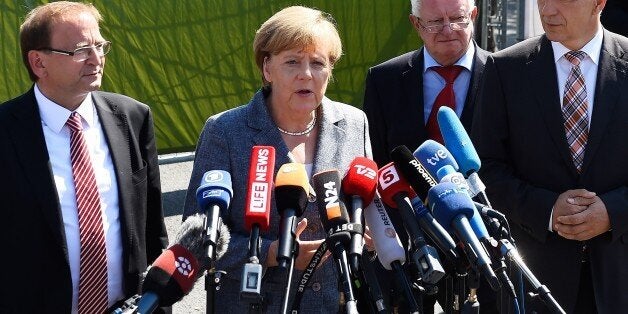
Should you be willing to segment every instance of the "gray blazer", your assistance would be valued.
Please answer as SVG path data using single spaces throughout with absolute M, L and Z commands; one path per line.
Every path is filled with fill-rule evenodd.
M 244 264 L 248 262 L 248 246 L 250 233 L 244 227 L 245 200 L 247 191 L 247 181 L 251 150 L 254 145 L 266 145 L 276 147 L 275 175 L 282 164 L 291 162 L 288 156 L 289 151 L 268 112 L 263 92 L 258 91 L 247 105 L 241 106 L 210 117 L 207 121 L 198 141 L 195 160 L 184 208 L 184 218 L 198 211 L 195 193 L 203 174 L 210 170 L 225 170 L 231 174 L 233 187 L 233 198 L 227 213 L 222 213 L 223 219 L 231 231 L 231 239 L 228 250 L 222 258 L 217 261 L 218 269 L 227 271 L 227 275 L 217 296 L 219 312 L 230 313 L 241 313 L 248 312 L 247 304 L 239 302 L 240 280 Z M 353 159 L 359 156 L 372 157 L 366 116 L 361 110 L 347 105 L 324 98 L 322 102 L 319 134 L 312 172 L 316 173 L 327 170 L 337 169 L 344 173 Z M 316 270 L 302 299 L 301 309 L 304 313 L 337 312 L 339 301 L 336 269 L 331 258 Z M 262 292 L 267 299 L 267 312 L 276 313 L 280 311 L 286 277 L 273 267 L 266 270 L 262 283 Z M 308 218 L 308 226 L 300 238 L 304 240 L 312 240 L 325 238 L 315 203 L 309 203 L 302 217 Z M 271 226 L 268 232 L 262 233 L 260 261 L 265 261 L 270 243 L 278 238 L 279 215 L 276 208 L 273 194 L 271 213 Z M 296 287 L 296 282 L 301 276 L 301 271 L 294 271 L 292 287 Z

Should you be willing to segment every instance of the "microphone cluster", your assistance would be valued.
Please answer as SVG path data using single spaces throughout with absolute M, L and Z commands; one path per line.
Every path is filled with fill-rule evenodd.
M 316 195 L 319 215 L 326 238 L 302 274 L 291 308 L 297 314 L 304 289 L 326 250 L 330 250 L 338 275 L 339 289 L 343 294 L 347 313 L 369 312 L 388 313 L 371 263 L 375 257 L 364 248 L 365 237 L 371 239 L 377 259 L 384 269 L 393 271 L 412 313 L 421 312 L 415 292 L 423 292 L 447 278 L 447 288 L 456 287 L 454 305 L 444 305 L 464 312 L 478 306 L 475 294 L 481 276 L 495 292 L 503 287 L 512 300 L 516 311 L 524 306 L 507 274 L 507 258 L 523 273 L 549 308 L 558 313 L 563 312 L 546 287 L 540 284 L 523 262 L 515 247 L 505 217 L 491 207 L 478 174 L 481 165 L 480 160 L 466 132 L 453 110 L 442 106 L 437 117 L 445 145 L 428 139 L 413 152 L 403 145 L 391 150 L 392 162 L 379 169 L 374 161 L 361 157 L 354 159 L 343 178 L 337 168 L 313 174 L 311 181 Z M 251 151 L 244 223 L 245 229 L 250 232 L 248 263 L 244 265 L 241 281 L 240 300 L 259 308 L 264 301 L 261 292 L 263 269 L 259 259 L 260 232 L 269 230 L 272 192 L 280 218 L 276 259 L 279 268 L 286 271 L 286 288 L 282 304 L 282 313 L 288 313 L 293 268 L 298 252 L 296 229 L 299 218 L 305 210 L 312 189 L 304 165 L 296 163 L 281 164 L 275 175 L 275 148 L 268 146 L 254 146 Z M 147 272 L 141 295 L 127 301 L 135 311 L 118 311 L 114 313 L 149 313 L 158 306 L 169 306 L 186 295 L 202 272 L 213 268 L 213 264 L 226 250 L 229 235 L 220 218 L 227 213 L 233 192 L 229 172 L 213 170 L 205 173 L 196 194 L 201 211 L 184 222 L 175 243 L 156 260 Z M 399 213 L 405 230 L 395 230 L 388 213 Z M 406 250 L 397 232 L 407 232 L 410 243 Z M 409 263 L 418 270 L 418 278 L 412 278 L 406 271 Z M 470 293 L 461 308 L 459 302 L 465 298 L 467 280 Z

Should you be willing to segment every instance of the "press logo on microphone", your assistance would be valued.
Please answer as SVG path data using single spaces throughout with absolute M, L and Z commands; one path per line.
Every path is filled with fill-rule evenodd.
M 203 178 L 203 181 L 209 183 L 218 182 L 222 180 L 223 180 L 223 174 L 219 171 L 210 171 L 206 172 Z
M 192 266 L 189 260 L 182 256 L 180 256 L 175 259 L 175 266 L 177 271 L 181 274 L 185 276 L 187 276 L 191 274 L 193 270 Z
M 355 170 L 358 175 L 362 175 L 366 177 L 371 179 L 375 179 L 376 175 L 376 171 L 374 169 L 367 167 L 366 166 L 357 164 L 358 165 L 354 165 Z
M 255 158 L 254 172 L 254 180 L 250 186 L 250 196 L 249 208 L 251 212 L 258 212 L 262 213 L 266 211 L 268 202 L 269 188 L 269 178 L 271 174 L 269 174 L 269 165 L 268 167 L 270 150 L 264 148 L 257 150 L 257 155 L 252 157 Z
M 426 162 L 433 166 L 437 165 L 438 162 L 447 158 L 448 158 L 448 154 L 444 150 L 440 149 L 434 153 L 434 156 L 430 156 L 430 157 L 426 159 Z
M 324 196 L 325 196 L 324 200 L 326 208 L 327 218 L 329 220 L 339 217 L 341 217 L 341 213 L 338 195 L 338 190 L 335 185 L 335 181 L 330 181 L 323 184 L 323 186 L 325 189 Z
M 400 179 L 399 175 L 396 170 L 396 169 L 393 164 L 391 164 L 387 167 L 383 167 L 385 168 L 380 169 L 379 182 L 379 184 L 382 190 L 386 189 L 391 185 L 399 181 Z
M 411 160 L 410 163 L 421 175 L 426 182 L 431 186 L 435 186 L 437 183 L 435 180 L 429 173 L 425 168 L 424 166 L 420 164 L 417 160 Z

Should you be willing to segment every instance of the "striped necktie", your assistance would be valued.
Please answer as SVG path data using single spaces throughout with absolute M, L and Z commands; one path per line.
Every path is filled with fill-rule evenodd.
M 566 82 L 562 106 L 562 111 L 567 142 L 569 146 L 574 164 L 578 171 L 581 171 L 588 134 L 588 107 L 586 87 L 583 75 L 579 66 L 582 60 L 586 57 L 586 53 L 579 51 L 570 51 L 563 56 L 573 65 Z
M 78 310 L 79 314 L 103 313 L 108 306 L 107 271 L 106 248 L 100 202 L 100 197 L 97 187 L 95 176 L 86 142 L 82 132 L 81 116 L 74 111 L 66 123 L 70 130 L 70 153 L 75 189 L 78 212 L 80 247 L 80 261 Z

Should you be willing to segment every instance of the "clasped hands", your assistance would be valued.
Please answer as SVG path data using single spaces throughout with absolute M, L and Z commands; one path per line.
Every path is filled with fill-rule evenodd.
M 569 190 L 559 195 L 554 207 L 552 217 L 552 226 L 553 230 L 566 239 L 582 241 L 588 240 L 598 235 L 610 230 L 610 221 L 606 207 L 602 200 L 593 192 L 582 189 Z

